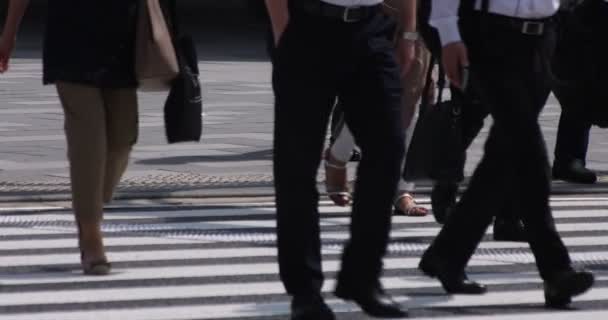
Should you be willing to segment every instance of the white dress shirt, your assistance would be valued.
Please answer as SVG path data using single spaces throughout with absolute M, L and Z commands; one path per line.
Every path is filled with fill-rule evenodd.
M 382 3 L 383 0 L 320 0 L 323 2 L 346 7 L 367 6 L 377 5 L 378 4 Z M 296 0 L 294 1 L 298 1 L 300 0 Z
M 560 4 L 560 0 L 489 0 L 489 12 L 501 15 L 520 18 L 537 19 L 550 17 L 558 11 Z M 441 41 L 443 45 L 455 42 L 461 41 L 460 33 L 458 27 L 458 11 L 461 0 L 432 0 L 432 10 L 430 22 L 439 32 Z M 476 0 L 476 9 L 480 10 L 481 0 Z

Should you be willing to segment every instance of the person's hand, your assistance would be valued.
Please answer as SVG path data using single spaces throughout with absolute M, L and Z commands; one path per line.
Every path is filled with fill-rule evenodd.
M 398 42 L 397 51 L 397 55 L 398 59 L 397 59 L 401 67 L 401 73 L 402 79 L 409 72 L 415 59 L 415 54 L 416 46 L 415 41 L 410 40 L 400 39 Z
M 15 41 L 14 37 L 8 37 L 4 35 L 0 37 L 0 73 L 3 73 L 7 71 L 9 66 L 9 62 L 15 45 Z
M 458 88 L 462 89 L 462 79 L 463 81 L 462 69 L 469 66 L 469 63 L 467 49 L 463 42 L 453 42 L 443 47 L 442 52 L 442 62 L 447 76 L 451 84 Z

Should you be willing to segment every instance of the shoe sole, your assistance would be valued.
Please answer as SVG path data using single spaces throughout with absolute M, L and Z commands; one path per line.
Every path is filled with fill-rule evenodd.
M 582 294 L 589 290 L 593 286 L 594 280 L 593 275 L 585 273 L 581 273 L 571 277 L 565 280 L 563 284 L 555 290 L 564 293 L 551 297 L 545 294 L 546 307 L 551 308 L 555 308 L 559 309 L 567 307 L 572 301 L 571 298 Z
M 369 311 L 362 307 L 351 297 L 341 293 L 338 291 L 334 291 L 334 295 L 339 298 L 345 301 L 347 301 L 355 303 L 367 314 L 374 317 L 383 318 L 400 318 L 407 317 L 408 313 L 405 311 L 401 310 L 401 313 L 397 313 L 390 315 L 378 315 L 374 313 Z

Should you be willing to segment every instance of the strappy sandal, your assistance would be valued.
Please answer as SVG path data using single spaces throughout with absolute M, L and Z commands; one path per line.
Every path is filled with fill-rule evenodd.
M 352 202 L 352 196 L 348 187 L 347 174 L 347 168 L 346 164 L 342 165 L 331 163 L 331 156 L 328 148 L 325 154 L 324 167 L 325 165 L 325 184 L 328 197 L 338 206 L 349 206 Z
M 423 207 L 417 205 L 416 201 L 411 194 L 407 193 L 403 193 L 395 200 L 394 205 L 394 215 L 398 215 L 412 217 L 423 217 L 429 214 L 429 210 Z M 403 208 L 400 205 L 402 199 L 407 199 L 408 206 L 407 204 L 405 208 Z

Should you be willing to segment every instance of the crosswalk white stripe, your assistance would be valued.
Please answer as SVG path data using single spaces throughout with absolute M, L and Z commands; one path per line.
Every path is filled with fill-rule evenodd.
M 5 285 L 52 284 L 71 283 L 84 283 L 107 282 L 130 280 L 148 280 L 194 278 L 203 277 L 210 275 L 208 267 L 202 266 L 173 266 L 167 267 L 125 268 L 114 268 L 112 273 L 106 277 L 83 276 L 80 270 L 76 270 L 70 273 L 62 273 L 59 275 L 55 272 L 38 272 L 19 274 L 0 273 L 0 284 Z M 255 270 L 248 270 L 246 265 L 241 264 L 237 265 L 223 265 L 222 267 L 232 272 L 232 274 L 222 274 L 212 273 L 210 277 L 226 275 L 232 276 L 263 275 L 273 274 L 277 269 L 272 269 L 272 264 L 253 264 L 249 265 Z M 483 281 L 487 283 L 494 281 L 514 280 L 512 274 L 496 273 L 482 273 L 474 276 L 475 279 Z M 527 272 L 525 273 L 518 273 L 517 279 L 524 281 L 530 281 L 539 277 L 537 272 Z M 323 263 L 325 272 L 330 272 L 337 271 L 338 264 L 337 261 L 328 260 Z M 420 279 L 416 276 L 404 276 L 399 279 Z M 475 260 L 471 266 L 478 265 Z
M 234 297 L 280 294 L 284 294 L 284 287 L 279 281 L 272 282 L 242 283 L 199 285 L 174 285 L 119 288 L 105 288 L 24 292 L 17 295 L 10 293 L 0 293 L 0 306 L 70 303 L 83 303 L 119 301 L 131 301 L 161 299 L 176 299 L 209 298 L 229 296 Z M 424 277 L 391 277 L 382 279 L 383 285 L 387 289 L 441 288 L 438 281 Z M 536 284 L 540 287 L 542 280 L 538 277 L 525 276 L 521 278 L 517 275 L 503 276 L 499 279 L 488 279 L 483 283 L 489 285 L 528 284 Z M 323 291 L 330 293 L 335 286 L 335 280 L 330 279 L 325 282 Z M 608 279 L 608 277 L 601 277 L 602 281 Z
M 275 207 L 258 207 L 250 208 L 238 206 L 233 208 L 226 208 L 214 209 L 200 208 L 189 210 L 176 210 L 160 211 L 156 210 L 144 211 L 130 211 L 124 210 L 105 212 L 104 217 L 108 220 L 116 221 L 125 220 L 159 218 L 198 218 L 230 216 L 237 217 L 244 217 L 254 215 L 262 215 L 268 218 L 274 218 L 275 214 Z M 558 218 L 608 217 L 608 208 L 606 209 L 593 209 L 571 210 L 567 209 L 559 210 L 554 210 L 553 215 Z M 72 212 L 54 212 L 35 216 L 36 221 L 74 220 Z M 321 214 L 345 214 L 346 217 L 350 212 L 350 208 L 334 207 L 329 206 L 325 207 L 320 207 Z M 426 217 L 393 217 L 405 223 L 434 222 L 433 217 L 430 215 Z M 31 214 L 12 214 L 8 216 L 0 216 L 0 223 L 19 220 L 33 219 Z M 10 212 L 12 208 L 0 208 L 0 213 L 3 209 Z M 560 206 L 553 206 L 558 208 L 565 203 L 560 203 Z M 429 204 L 422 206 L 430 208 Z
M 60 230 L 39 229 L 35 228 L 22 228 L 12 227 L 10 228 L 0 228 L 0 241 L 3 237 L 10 236 L 33 235 L 45 235 L 52 236 L 58 234 L 64 233 L 64 231 Z
M 45 249 L 68 248 L 77 248 L 78 244 L 77 236 L 74 232 L 73 238 L 57 239 L 33 240 L 18 240 L 4 241 L 0 240 L 0 250 L 34 249 Z M 170 238 L 146 237 L 126 237 L 109 237 L 104 240 L 104 245 L 109 246 L 117 246 L 150 245 L 185 244 L 199 243 L 211 243 L 211 241 L 194 240 Z
M 257 247 L 245 245 L 222 249 L 157 250 L 124 252 L 109 252 L 109 258 L 115 262 L 130 261 L 175 260 L 176 266 L 117 269 L 108 277 L 86 277 L 78 275 L 79 269 L 69 273 L 46 272 L 26 274 L 0 274 L 0 284 L 13 285 L 35 284 L 96 283 L 131 280 L 226 276 L 269 275 L 279 273 L 276 263 L 246 263 L 258 257 L 276 256 L 275 246 Z M 40 291 L 0 293 L 0 306 L 13 306 L 34 304 L 127 301 L 135 302 L 150 299 L 210 298 L 218 296 L 253 297 L 269 294 L 284 294 L 284 289 L 279 281 L 256 283 L 231 283 L 191 285 L 130 286 L 118 288 L 99 287 L 81 290 Z M 289 302 L 286 296 L 277 303 L 238 303 L 183 306 L 145 307 L 134 309 L 81 310 L 0 315 L 0 319 L 97 319 L 101 318 L 156 319 L 191 319 L 254 318 L 289 314 Z M 541 281 L 536 272 L 517 273 L 471 274 L 471 277 L 488 284 L 537 284 L 539 289 L 534 290 L 491 292 L 483 296 L 426 296 L 397 297 L 407 306 L 412 308 L 471 307 L 495 305 L 516 307 L 526 304 L 543 304 Z M 116 228 L 107 227 L 107 231 L 141 231 L 159 228 L 169 234 L 182 228 L 191 229 L 193 225 L 203 231 L 249 228 L 253 225 L 274 228 L 273 220 L 216 221 L 173 223 L 137 223 L 141 218 L 206 217 L 206 208 L 195 211 L 161 212 L 138 212 L 134 216 L 127 212 L 114 212 L 106 217 L 118 222 L 129 219 L 129 223 L 112 223 Z M 105 239 L 106 245 L 125 246 L 144 244 L 166 244 L 223 242 L 221 238 L 206 239 L 204 235 L 182 239 L 178 236 L 164 237 L 160 231 L 156 237 L 114 237 Z M 15 235 L 69 233 L 75 234 L 72 227 L 52 227 L 52 221 L 65 221 L 72 216 L 64 214 L 11 215 L 12 219 L 47 221 L 49 227 L 23 228 L 0 228 L 0 232 L 7 230 Z M 77 254 L 45 254 L 33 256 L 0 256 L 0 266 L 52 265 L 78 262 Z M 433 221 L 430 215 L 424 218 L 396 217 L 393 221 L 404 224 L 393 229 L 391 237 L 435 236 L 440 227 L 418 227 L 416 223 Z M 76 240 L 66 238 L 46 240 L 0 240 L 0 249 L 44 249 L 76 247 Z M 475 255 L 469 266 L 510 265 L 516 263 L 534 262 L 532 254 L 507 252 L 498 256 L 479 254 Z M 438 287 L 438 281 L 419 276 L 383 278 L 386 289 Z M 555 210 L 554 215 L 559 218 L 595 218 L 608 217 L 608 209 L 572 210 Z M 582 223 L 558 223 L 559 231 L 608 231 L 608 223 L 590 221 Z M 322 218 L 323 224 L 344 227 L 339 231 L 323 232 L 324 239 L 344 239 L 348 237 L 346 227 L 350 220 L 346 215 L 338 218 Z M 194 266 L 179 266 L 179 260 L 244 257 L 244 263 Z M 583 236 L 567 237 L 563 238 L 568 246 L 594 247 L 608 244 L 608 237 Z M 390 270 L 415 268 L 420 258 L 385 258 L 385 269 Z M 608 260 L 608 250 L 571 253 L 573 261 Z M 479 248 L 502 250 L 527 248 L 527 244 L 484 242 Z M 598 288 L 576 300 L 581 301 L 608 300 L 608 288 Z M 252 214 L 252 209 L 243 208 L 236 211 L 229 209 L 211 209 L 216 217 Z M 336 300 L 328 300 L 336 312 L 359 312 L 358 308 L 351 304 Z M 576 312 L 576 319 L 606 318 L 608 312 Z M 547 320 L 547 314 L 509 315 L 496 320 L 539 318 Z M 586 201 L 567 200 L 560 203 L 565 208 L 576 205 L 597 205 L 598 199 Z M 340 263 L 337 259 L 323 261 L 325 272 L 338 271 Z M 275 209 L 257 207 L 254 214 L 273 215 Z M 337 245 L 325 246 L 324 253 L 339 253 L 342 249 Z M 427 244 L 407 244 L 407 250 L 423 250 Z M 334 283 L 330 278 L 323 290 L 332 291 Z M 495 319 L 496 315 L 485 315 L 476 319 Z M 597 280 L 608 280 L 608 274 L 602 273 Z M 6 218 L 0 214 L 0 224 Z M 561 320 L 558 316 L 550 320 Z M 568 313 L 570 319 L 574 314 Z
M 169 306 L 161 308 L 147 308 L 112 310 L 77 311 L 69 312 L 48 312 L 44 313 L 7 315 L 8 317 L 0 316 L 0 319 L 9 319 L 16 320 L 35 319 L 39 320 L 54 319 L 70 320 L 75 319 L 93 319 L 94 314 L 96 319 L 141 319 L 154 320 L 177 319 L 189 319 L 193 318 L 202 319 L 247 318 L 284 315 L 289 313 L 289 302 L 284 301 L 273 303 L 242 303 L 175 307 Z M 399 296 L 395 299 L 410 308 L 419 307 L 433 308 L 448 307 L 512 306 L 520 305 L 543 304 L 544 300 L 541 289 L 531 290 L 507 292 L 490 292 L 484 295 L 476 296 L 463 295 L 443 296 L 431 296 L 415 297 Z M 352 303 L 348 303 L 331 298 L 328 303 L 335 312 L 356 312 L 360 311 L 358 307 Z M 577 298 L 576 301 L 608 300 L 608 288 L 599 288 Z
M 262 228 L 274 229 L 277 223 L 273 220 L 237 220 L 233 221 L 215 221 L 193 222 L 169 223 L 148 223 L 144 224 L 128 223 L 111 225 L 107 225 L 103 228 L 108 231 L 120 232 L 133 231 L 167 231 L 179 229 L 185 229 L 205 231 L 234 230 L 240 230 L 254 228 Z M 582 222 L 580 223 L 558 223 L 558 230 L 563 231 L 603 231 L 608 230 L 608 222 Z M 350 224 L 350 218 L 322 218 L 320 224 L 323 227 L 340 226 L 346 226 Z M 441 226 L 433 227 L 424 227 L 408 226 L 406 221 L 404 225 L 398 225 L 394 226 L 394 230 L 409 228 L 414 228 L 419 231 L 423 230 L 437 232 Z M 56 230 L 74 230 L 74 227 L 64 227 L 58 226 L 52 228 Z M 401 223 L 401 218 L 397 218 L 393 223 Z
M 110 261 L 117 262 L 153 261 L 180 260 L 186 262 L 192 259 L 198 259 L 228 257 L 259 257 L 263 255 L 268 257 L 272 257 L 276 255 L 276 249 L 274 248 L 251 248 L 249 255 L 236 255 L 232 252 L 236 249 L 186 250 L 148 251 L 122 252 L 112 252 L 108 253 Z M 0 257 L 0 266 L 7 267 L 29 266 L 36 265 L 51 265 L 74 263 L 79 263 L 79 257 L 75 254 L 46 254 L 48 255 L 24 256 L 4 256 Z M 387 261 L 391 261 L 400 262 L 402 268 L 415 267 L 419 258 L 388 258 Z M 333 250 L 332 253 L 339 253 L 339 250 Z M 240 252 L 246 252 L 246 250 L 237 249 Z M 179 262 L 174 263 L 178 266 Z M 219 264 L 217 267 L 222 268 Z
M 606 319 L 608 316 L 608 311 L 603 310 L 597 311 L 570 310 L 566 312 L 562 311 L 557 311 L 542 313 L 524 314 L 518 313 L 503 315 L 499 314 L 493 315 L 485 315 L 481 316 L 475 315 L 467 315 L 465 320 L 486 320 L 490 318 L 494 320 L 574 320 L 591 320 Z M 441 320 L 464 320 L 465 316 L 442 316 Z M 416 320 L 437 320 L 437 318 L 424 318 L 416 318 Z
M 207 258 L 259 257 L 275 256 L 276 252 L 274 246 L 262 248 L 245 243 L 237 247 L 219 249 L 209 248 L 185 248 L 179 252 L 191 257 L 192 251 L 197 251 L 197 256 L 203 256 Z M 190 238 L 165 238 L 143 237 L 111 237 L 104 240 L 105 246 L 127 247 L 137 245 L 160 245 L 175 244 L 179 245 L 196 244 L 208 244 L 215 243 L 219 241 L 208 241 Z M 0 250 L 33 249 L 50 249 L 77 248 L 77 238 L 75 234 L 72 239 L 26 240 L 0 241 Z M 591 246 L 608 245 L 608 236 L 590 236 L 588 237 L 564 237 L 564 243 L 568 246 Z M 528 243 L 505 242 L 482 242 L 478 247 L 484 249 L 525 249 L 529 247 Z M 425 250 L 429 244 L 425 243 L 411 243 L 407 241 L 389 245 L 389 251 L 400 250 L 402 246 L 407 246 L 407 250 Z M 342 243 L 332 245 L 324 245 L 324 253 L 335 253 L 342 248 Z M 391 236 L 412 236 L 409 232 L 394 233 Z M 344 240 L 348 238 L 348 234 L 340 233 L 339 240 Z M 150 254 L 156 255 L 157 250 L 149 250 Z M 181 258 L 177 256 L 172 256 L 167 259 Z M 63 256 L 54 260 L 62 260 Z M 42 253 L 38 257 L 46 255 Z M 166 253 L 166 249 L 161 251 Z M 331 238 L 337 240 L 338 238 Z

